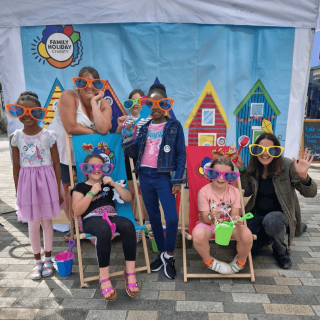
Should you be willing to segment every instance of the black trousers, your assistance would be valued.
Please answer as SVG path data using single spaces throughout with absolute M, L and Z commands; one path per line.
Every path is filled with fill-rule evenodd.
M 111 237 L 112 237 L 110 225 L 101 217 L 90 217 L 83 220 L 83 231 L 92 235 L 96 237 L 96 250 L 99 268 L 103 268 L 109 266 L 110 261 L 111 245 Z M 113 216 L 109 217 L 111 223 L 116 223 L 116 231 L 121 235 L 122 241 L 122 245 L 126 262 L 127 261 L 135 261 L 136 257 L 136 232 L 133 223 L 128 219 L 124 217 L 117 216 L 111 217 Z

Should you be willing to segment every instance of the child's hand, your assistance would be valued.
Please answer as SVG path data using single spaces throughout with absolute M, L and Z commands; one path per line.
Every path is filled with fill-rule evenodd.
M 172 188 L 172 194 L 177 194 L 181 189 L 181 185 L 173 185 Z
M 101 184 L 99 183 L 95 183 L 92 187 L 90 191 L 92 191 L 95 195 L 101 191 Z
M 105 176 L 102 180 L 103 184 L 108 184 L 113 187 L 114 187 L 115 182 L 114 181 L 110 176 Z
M 211 212 L 211 216 L 217 218 L 215 219 L 220 219 L 221 215 L 221 211 L 220 207 L 217 206 L 217 207 L 211 209 L 210 214 Z
M 59 190 L 59 205 L 60 205 L 64 202 L 64 198 Z
M 125 116 L 118 117 L 117 120 L 118 126 L 120 126 L 121 127 L 124 123 L 126 120 L 128 116 L 124 115 Z
M 242 226 L 243 225 L 243 221 L 237 221 L 239 222 L 235 223 L 236 228 L 238 226 Z M 231 218 L 234 220 L 236 220 L 240 219 L 240 216 L 235 216 Z
M 128 132 L 131 128 L 132 130 L 132 134 L 136 131 L 137 127 L 137 125 L 136 125 L 133 127 L 134 122 L 132 122 L 126 125 L 126 129 Z

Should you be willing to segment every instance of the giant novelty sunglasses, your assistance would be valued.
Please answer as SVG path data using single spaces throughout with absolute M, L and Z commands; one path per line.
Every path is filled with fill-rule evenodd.
M 140 98 L 138 101 L 139 103 L 142 107 L 147 106 L 151 109 L 152 109 L 157 105 L 159 109 L 160 109 L 163 111 L 170 111 L 172 108 L 174 101 L 174 99 L 168 98 L 164 98 L 159 100 L 155 100 L 147 98 Z
M 217 180 L 222 174 L 224 180 L 229 183 L 233 183 L 237 180 L 240 175 L 238 172 L 231 171 L 223 172 L 220 171 L 216 169 L 210 168 L 205 168 L 204 171 L 205 177 L 210 180 L 213 181 Z
M 84 175 L 89 175 L 94 173 L 96 169 L 96 168 L 104 175 L 109 175 L 112 173 L 114 166 L 113 164 L 106 163 L 97 165 L 89 163 L 81 163 L 80 166 L 81 170 Z
M 93 89 L 97 90 L 101 90 L 105 87 L 106 83 L 106 81 L 102 79 L 95 79 L 91 80 L 79 77 L 74 77 L 72 79 L 76 88 L 81 90 L 87 88 L 89 84 L 90 84 Z
M 280 146 L 271 146 L 267 147 L 256 144 L 250 144 L 249 147 L 250 154 L 254 156 L 258 156 L 262 154 L 266 151 L 267 151 L 268 155 L 274 158 L 281 156 L 282 153 L 284 149 L 284 147 Z
M 136 99 L 128 99 L 122 102 L 123 107 L 126 109 L 130 110 L 134 106 L 136 105 L 140 107 L 139 102 L 139 100 L 140 98 Z
M 41 107 L 30 108 L 26 108 L 20 105 L 16 104 L 7 104 L 6 107 L 8 113 L 10 117 L 15 118 L 20 118 L 24 116 L 27 112 L 34 120 L 40 121 L 43 120 L 46 116 L 49 110 Z

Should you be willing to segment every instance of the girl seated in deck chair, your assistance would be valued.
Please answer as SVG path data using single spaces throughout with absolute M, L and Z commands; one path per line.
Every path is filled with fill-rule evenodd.
M 136 232 L 133 223 L 127 218 L 118 216 L 115 209 L 113 188 L 117 191 L 123 201 L 130 202 L 132 198 L 130 192 L 118 184 L 114 182 L 112 178 L 107 175 L 112 172 L 113 166 L 105 162 L 101 155 L 93 154 L 88 156 L 80 166 L 82 173 L 87 176 L 87 180 L 76 185 L 72 192 L 72 209 L 75 216 L 82 216 L 83 222 L 83 231 L 96 237 L 96 250 L 99 266 L 101 290 L 101 295 L 107 300 L 115 300 L 117 296 L 115 291 L 109 279 L 109 264 L 111 248 L 111 240 L 116 226 L 116 231 L 119 232 L 122 238 L 122 243 L 126 264 L 126 269 L 124 272 L 124 276 L 126 283 L 126 292 L 131 297 L 135 297 L 139 291 L 139 287 L 134 272 L 135 268 L 136 250 Z M 104 212 L 108 212 L 109 221 L 103 219 Z
M 243 269 L 252 246 L 253 240 L 252 232 L 243 224 L 243 221 L 238 221 L 232 235 L 232 239 L 238 242 L 236 247 L 237 254 L 230 264 L 219 261 L 211 257 L 209 241 L 215 232 L 215 220 L 222 221 L 222 220 L 229 221 L 228 213 L 234 221 L 239 218 L 239 211 L 241 207 L 240 202 L 240 191 L 229 183 L 234 183 L 239 176 L 239 173 L 233 171 L 234 167 L 233 163 L 227 158 L 214 159 L 209 169 L 205 169 L 205 177 L 212 181 L 200 189 L 198 196 L 199 220 L 192 232 L 194 247 L 202 258 L 205 266 L 216 272 L 223 274 L 231 274 L 236 273 Z

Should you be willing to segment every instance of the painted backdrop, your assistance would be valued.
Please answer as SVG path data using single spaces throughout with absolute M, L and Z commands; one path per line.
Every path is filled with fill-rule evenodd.
M 121 101 L 127 98 L 131 90 L 139 87 L 146 93 L 157 77 L 167 88 L 168 96 L 175 99 L 173 108 L 174 114 L 185 128 L 186 141 L 190 144 L 189 131 L 193 125 L 202 136 L 192 135 L 196 144 L 213 144 L 230 145 L 236 142 L 242 134 L 249 135 L 251 141 L 260 132 L 263 120 L 269 119 L 273 131 L 284 145 L 286 131 L 291 80 L 295 28 L 212 25 L 148 23 L 115 24 L 21 27 L 21 36 L 26 88 L 37 93 L 43 106 L 50 108 L 63 90 L 73 88 L 72 80 L 83 66 L 92 66 L 98 70 L 101 78 L 107 79 L 114 94 L 107 93 L 114 103 L 114 122 L 123 111 L 117 109 L 118 105 L 115 96 Z

